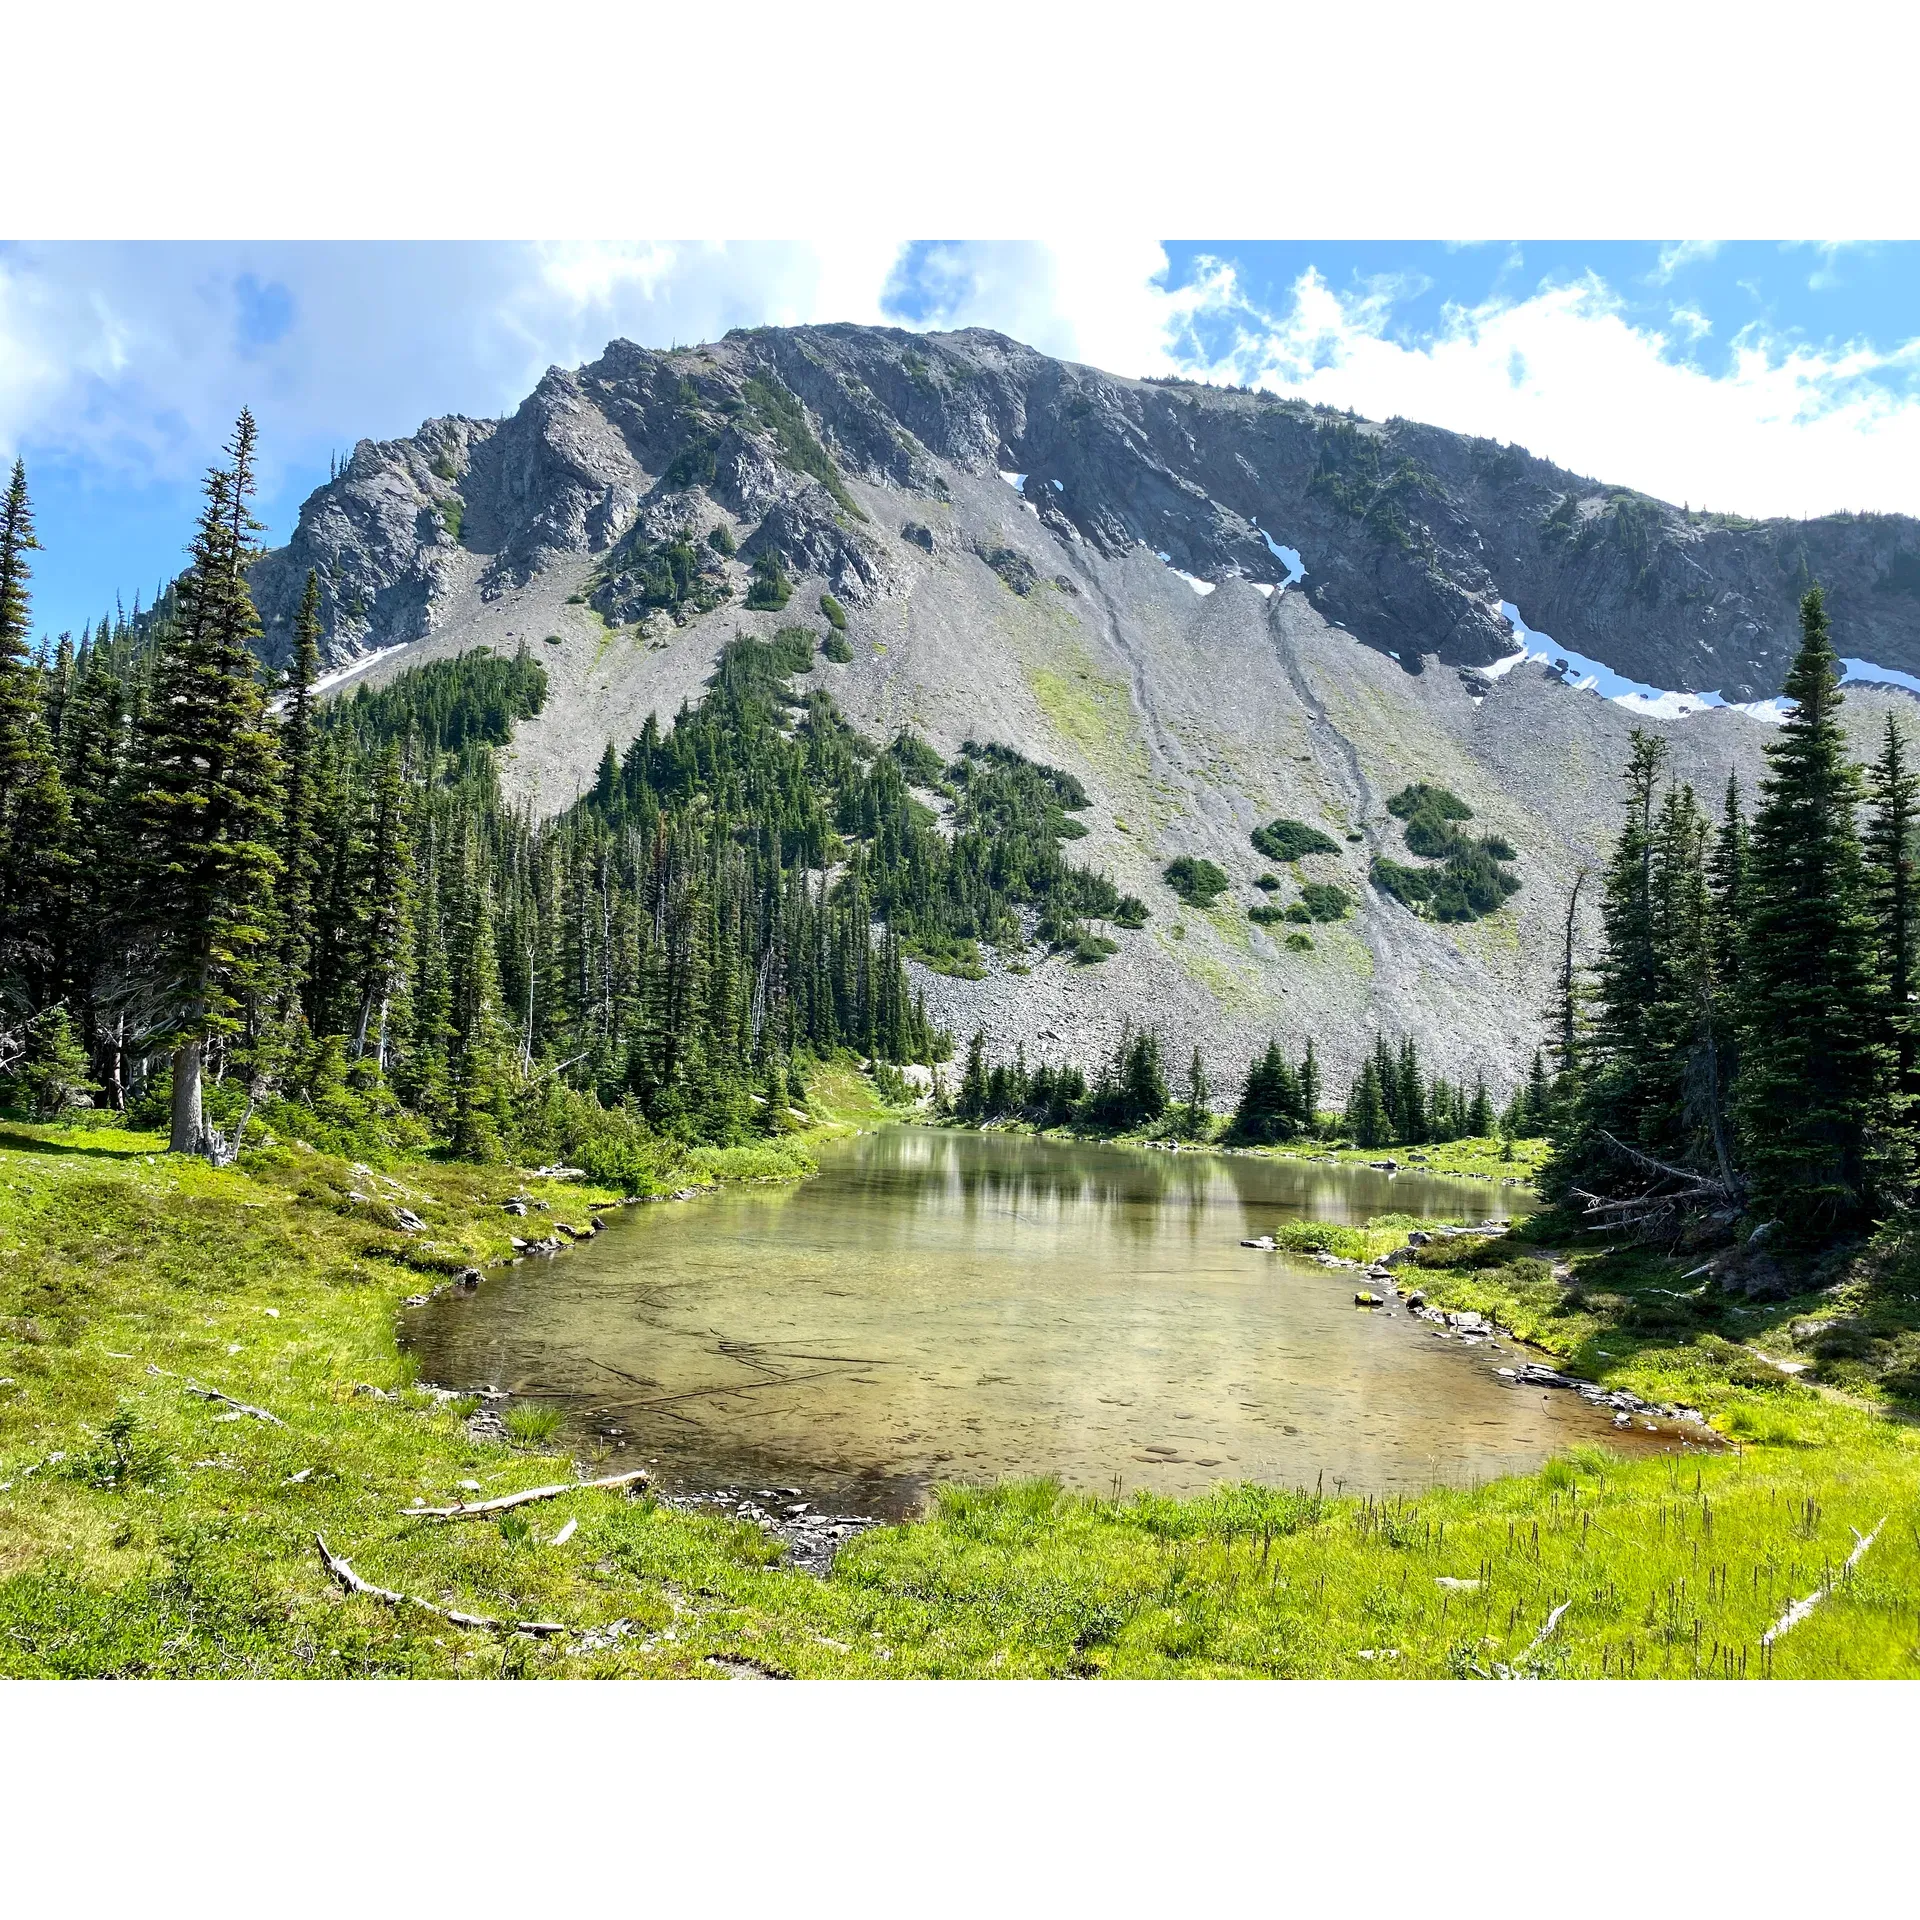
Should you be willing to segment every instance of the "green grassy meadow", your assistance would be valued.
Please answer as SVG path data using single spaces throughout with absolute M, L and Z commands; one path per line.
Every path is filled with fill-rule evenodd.
M 492 1518 L 440 1523 L 407 1517 L 410 1504 L 443 1505 L 621 1469 L 620 1453 L 573 1460 L 524 1419 L 501 1440 L 472 1437 L 463 1404 L 418 1387 L 395 1340 L 401 1303 L 461 1268 L 507 1257 L 510 1231 L 581 1230 L 614 1193 L 510 1169 L 408 1161 L 382 1173 L 292 1146 L 257 1151 L 229 1170 L 167 1156 L 153 1135 L 0 1124 L 0 1673 L 19 1676 L 1460 1676 L 1896 1676 L 1920 1667 L 1920 1448 L 1897 1393 L 1904 1330 L 1887 1320 L 1907 1268 L 1890 1257 L 1820 1297 L 1886 1331 L 1881 1374 L 1853 1353 L 1782 1373 L 1805 1302 L 1739 1314 L 1706 1297 L 1676 1305 L 1672 1262 L 1558 1248 L 1536 1239 L 1436 1244 L 1402 1280 L 1438 1303 L 1490 1308 L 1580 1372 L 1706 1413 L 1722 1444 L 1628 1459 L 1596 1446 L 1494 1485 L 1391 1501 L 1241 1486 L 1193 1500 L 1088 1498 L 1043 1482 L 941 1490 L 924 1521 L 861 1535 L 824 1580 L 778 1566 L 780 1544 L 746 1522 L 678 1511 L 643 1492 L 581 1491 Z M 805 1153 L 785 1144 L 700 1155 L 685 1180 L 799 1177 Z M 344 1592 L 321 1564 L 316 1534 L 368 1581 L 507 1626 L 482 1629 Z M 1831 1596 L 1765 1653 L 1760 1638 L 1791 1601 L 1831 1584 Z M 1849 1576 L 1836 1571 L 1875 1526 L 1880 1530 Z M 563 1625 L 550 1637 L 511 1631 L 515 1620 Z M 524 1221 L 501 1211 L 515 1194 L 537 1203 Z

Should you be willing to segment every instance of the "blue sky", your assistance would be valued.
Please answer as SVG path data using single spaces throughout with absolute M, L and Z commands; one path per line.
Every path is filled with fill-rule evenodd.
M 152 588 L 179 565 L 199 479 L 243 401 L 260 417 L 264 449 L 262 518 L 283 539 L 305 495 L 357 438 L 401 436 L 435 413 L 499 414 L 517 404 L 548 364 L 579 364 L 617 334 L 657 346 L 714 337 L 733 325 L 847 319 L 925 327 L 982 324 L 1115 371 L 1230 379 L 1514 440 L 1580 471 L 1697 505 L 1767 514 L 1866 508 L 1920 513 L 1920 246 L 1178 242 L 1096 238 L 1069 242 L 575 243 L 100 243 L 0 245 L 0 454 L 26 457 L 45 551 L 36 557 L 36 627 L 57 633 Z

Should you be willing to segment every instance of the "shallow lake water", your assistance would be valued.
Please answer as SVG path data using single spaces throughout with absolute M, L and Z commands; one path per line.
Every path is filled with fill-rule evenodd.
M 573 1431 L 620 1461 L 653 1462 L 666 1489 L 785 1488 L 836 1511 L 906 1514 L 933 1482 L 1051 1473 L 1073 1487 L 1192 1493 L 1224 1480 L 1402 1492 L 1527 1469 L 1573 1441 L 1611 1439 L 1610 1424 L 1570 1394 L 1515 1388 L 1494 1371 L 1516 1362 L 1509 1342 L 1462 1348 L 1404 1311 L 1356 1308 L 1356 1274 L 1238 1244 L 1299 1217 L 1358 1224 L 1385 1212 L 1472 1220 L 1521 1210 L 1515 1188 L 1406 1173 L 898 1127 L 825 1146 L 816 1179 L 623 1210 L 597 1239 L 552 1259 L 530 1259 L 406 1317 L 423 1380 L 464 1389 L 491 1387 L 562 1406 Z

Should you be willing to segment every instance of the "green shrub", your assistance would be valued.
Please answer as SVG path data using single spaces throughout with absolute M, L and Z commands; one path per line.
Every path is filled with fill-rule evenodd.
M 1185 904 L 1203 910 L 1212 906 L 1229 885 L 1229 877 L 1218 865 L 1206 859 L 1182 854 L 1167 865 L 1163 876 L 1167 884 Z
M 1281 923 L 1287 919 L 1289 910 L 1276 904 L 1264 903 L 1252 907 L 1249 912 L 1249 919 L 1255 923 L 1263 926 Z
M 1388 800 L 1388 811 L 1405 822 L 1405 838 L 1409 852 L 1444 864 L 1432 869 L 1415 869 L 1377 855 L 1369 872 L 1374 885 L 1414 911 L 1440 921 L 1461 922 L 1494 913 L 1522 884 L 1503 864 L 1515 858 L 1512 846 L 1498 835 L 1473 840 L 1459 832 L 1458 822 L 1472 818 L 1472 808 L 1448 790 L 1422 781 L 1408 786 Z
M 841 665 L 850 663 L 853 657 L 852 648 L 842 633 L 835 631 L 828 634 L 821 644 L 820 650 L 822 657 L 831 663 Z
M 1336 844 L 1328 835 L 1298 820 L 1281 818 L 1253 830 L 1250 836 L 1253 846 L 1268 858 L 1290 862 L 1312 854 L 1337 852 Z
M 1313 951 L 1314 943 L 1310 936 L 1302 932 L 1294 932 L 1287 937 L 1285 944 L 1289 950 L 1300 952 Z
M 843 607 L 831 593 L 824 593 L 820 596 L 819 607 L 821 612 L 836 632 L 844 632 L 847 624 L 845 611 Z
M 1318 922 L 1336 922 L 1346 917 L 1353 905 L 1353 897 L 1337 884 L 1307 883 L 1301 889 L 1301 901 L 1311 919 Z
M 1278 877 L 1269 872 L 1263 872 L 1254 880 L 1254 885 L 1261 890 L 1269 893 L 1279 890 L 1282 884 Z
M 737 552 L 737 545 L 731 532 L 725 523 L 716 525 L 707 536 L 708 545 L 712 550 L 725 557 L 732 557 Z

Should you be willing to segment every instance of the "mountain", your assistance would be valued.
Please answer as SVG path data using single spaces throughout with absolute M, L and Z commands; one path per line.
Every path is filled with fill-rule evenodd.
M 1380 424 L 1256 392 L 1118 377 L 1052 359 L 998 335 L 830 326 L 736 332 L 711 345 L 659 353 L 618 341 L 580 371 L 551 370 L 510 420 L 435 419 L 406 441 L 360 443 L 342 474 L 307 500 L 292 540 L 253 570 L 270 660 L 285 657 L 293 608 L 310 567 L 322 580 L 327 665 L 352 686 L 467 647 L 533 647 L 551 674 L 553 697 L 505 753 L 504 777 L 538 812 L 556 811 L 590 783 L 603 750 L 698 698 L 724 640 L 799 622 L 824 636 L 831 595 L 852 657 L 806 675 L 876 738 L 910 727 L 949 756 L 967 739 L 1001 742 L 1077 776 L 1091 799 L 1075 855 L 1149 901 L 1153 919 L 1104 964 L 996 954 L 981 981 L 926 975 L 930 1009 L 950 1025 L 1084 1064 L 1129 1021 L 1158 1025 L 1175 1060 L 1199 1043 L 1216 1069 L 1235 1073 L 1270 1030 L 1318 1040 L 1336 1075 L 1354 1065 L 1373 1030 L 1417 1033 L 1442 1070 L 1516 1078 L 1537 1041 L 1572 879 L 1611 836 L 1628 731 L 1640 723 L 1670 738 L 1676 770 L 1716 802 L 1730 772 L 1752 792 L 1769 727 L 1734 709 L 1652 718 L 1575 688 L 1550 662 L 1515 665 L 1506 601 L 1560 645 L 1657 688 L 1709 689 L 1742 703 L 1775 694 L 1795 644 L 1797 599 L 1810 579 L 1825 584 L 1842 653 L 1920 674 L 1920 524 L 1895 515 L 1756 522 L 1684 510 L 1577 476 L 1519 449 L 1398 420 Z M 1382 871 L 1425 872 L 1387 800 L 1424 781 L 1471 808 L 1470 834 L 1506 842 L 1519 891 L 1483 918 L 1436 920 L 1374 882 Z M 1304 884 L 1342 887 L 1356 907 L 1339 922 L 1259 924 L 1250 909 L 1290 903 Z M 1278 817 L 1315 826 L 1330 845 L 1289 867 L 1256 851 L 1250 831 Z M 1182 903 L 1161 876 L 1180 854 L 1219 864 L 1230 885 L 1211 910 Z M 1856 692 L 1848 711 L 1866 728 L 1904 694 Z

